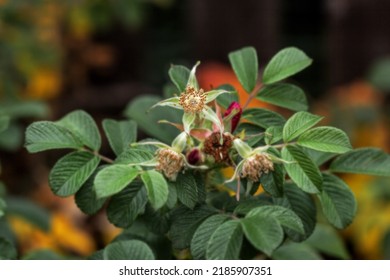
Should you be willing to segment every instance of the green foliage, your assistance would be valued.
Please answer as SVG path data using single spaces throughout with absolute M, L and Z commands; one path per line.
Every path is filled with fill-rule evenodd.
M 347 135 L 339 129 L 332 127 L 316 127 L 318 128 L 311 129 L 302 134 L 298 139 L 297 143 L 302 146 L 310 148 L 316 150 L 325 152 L 340 153 L 344 153 L 351 150 L 351 145 Z
M 188 81 L 190 75 L 190 71 L 187 67 L 179 65 L 172 65 L 169 70 L 169 76 L 172 81 L 178 89 L 179 93 L 184 92 L 187 85 L 187 81 Z
M 49 183 L 52 190 L 56 195 L 64 197 L 72 195 L 76 193 L 96 169 L 100 161 L 99 157 L 87 152 L 81 151 L 77 151 L 66 155 L 57 162 L 54 166 L 50 173 L 49 179 Z
M 15 259 L 16 259 L 17 255 L 17 251 L 16 249 L 11 242 L 1 237 L 0 238 L 0 260 Z
M 115 154 L 118 156 L 125 150 L 129 148 L 130 144 L 136 141 L 137 137 L 137 125 L 135 121 L 129 120 L 121 121 L 117 121 L 110 119 L 105 119 L 103 122 L 103 127 L 106 135 L 108 139 L 110 145 Z
M 84 212 L 85 214 L 92 215 L 99 211 L 103 206 L 106 201 L 106 198 L 98 198 L 96 193 L 94 190 L 94 182 L 96 174 L 100 171 L 107 166 L 103 165 L 99 167 L 94 172 L 77 192 L 75 196 L 75 201 L 80 210 Z
M 118 193 L 122 190 L 135 179 L 138 175 L 138 169 L 132 166 L 121 164 L 115 164 L 105 168 L 96 175 L 94 183 L 94 189 L 98 198 L 102 198 L 110 196 Z
M 51 217 L 49 213 L 45 210 L 29 200 L 15 197 L 7 197 L 6 201 L 7 205 L 7 215 L 19 217 L 45 231 L 49 231 L 51 227 Z
M 124 228 L 130 227 L 139 215 L 144 212 L 147 199 L 146 190 L 140 182 L 134 181 L 120 192 L 112 197 L 107 208 L 107 216 L 110 222 L 116 226 Z
M 161 98 L 157 96 L 152 96 L 144 95 L 137 98 L 126 107 L 124 114 L 128 117 L 136 122 L 140 128 L 147 132 L 149 135 L 166 143 L 170 143 L 177 135 L 177 129 L 169 126 L 166 124 L 158 124 L 159 121 L 163 120 L 167 120 L 174 123 L 180 123 L 182 118 L 182 113 L 177 110 L 173 110 L 167 107 L 159 107 L 157 111 L 157 109 L 152 109 L 150 108 L 160 101 L 161 101 Z
M 271 111 L 267 109 L 256 108 L 252 108 L 244 111 L 243 116 L 248 121 L 265 129 L 275 126 L 283 126 L 285 122 L 285 119 L 279 114 L 275 112 Z
M 229 53 L 229 60 L 236 75 L 241 84 L 249 94 L 255 87 L 258 75 L 258 60 L 256 50 L 252 47 L 248 47 Z
M 207 245 L 206 255 L 207 259 L 214 260 L 232 260 L 239 259 L 239 256 L 243 239 L 243 231 L 239 220 L 230 220 L 223 223 L 213 232 Z
M 308 107 L 307 99 L 303 90 L 300 88 L 294 85 L 286 83 L 280 83 L 268 85 L 262 88 L 257 95 L 257 98 L 262 101 L 278 106 L 289 109 L 295 111 L 307 111 Z
M 153 253 L 149 246 L 145 243 L 141 241 L 137 240 L 131 240 L 127 241 L 120 241 L 112 243 L 105 248 L 103 254 L 103 258 L 106 260 L 154 260 L 155 258 Z
M 361 148 L 349 152 L 342 155 L 336 158 L 332 163 L 330 167 L 330 171 L 337 173 L 353 173 L 373 175 L 380 176 L 390 176 L 390 156 L 383 151 L 377 148 Z
M 356 213 L 357 207 L 355 198 L 352 192 L 346 184 L 342 180 L 335 176 L 327 174 L 323 174 L 324 180 L 323 188 L 319 196 L 321 203 L 323 212 L 330 223 L 337 228 L 342 229 L 346 227 L 351 224 Z
M 75 136 L 82 142 L 82 144 L 95 151 L 100 149 L 101 144 L 101 140 L 99 131 L 94 121 L 90 115 L 85 112 L 81 110 L 77 110 L 68 114 L 55 123 L 66 128 Z
M 193 258 L 201 260 L 206 258 L 206 254 L 207 246 L 213 233 L 217 230 L 218 227 L 228 219 L 228 216 L 224 215 L 217 214 L 209 217 L 198 227 L 192 238 L 191 243 L 191 253 Z
M 287 121 L 283 129 L 283 139 L 286 143 L 293 140 L 297 137 L 316 124 L 323 118 L 306 112 L 297 112 Z
M 142 180 L 146 188 L 148 197 L 151 204 L 156 210 L 162 207 L 167 201 L 169 192 L 167 183 L 165 179 L 162 174 L 158 172 L 153 170 L 149 170 L 141 175 Z
M 293 75 L 301 71 L 310 65 L 312 61 L 305 53 L 298 49 L 294 47 L 290 47 L 282 50 L 277 53 L 270 61 L 265 68 L 263 76 L 263 84 L 271 84 L 277 82 Z
M 109 245 L 89 258 L 94 259 L 140 259 L 171 258 L 183 255 L 178 250 L 190 249 L 188 257 L 195 259 L 230 259 L 253 258 L 296 259 L 320 259 L 324 256 L 346 259 L 348 256 L 335 230 L 329 226 L 317 225 L 317 216 L 324 217 L 337 229 L 345 228 L 353 221 L 357 206 L 352 192 L 342 180 L 330 173 L 357 173 L 388 176 L 390 168 L 389 155 L 376 148 L 352 149 L 347 135 L 339 129 L 332 127 L 315 127 L 323 118 L 307 112 L 308 104 L 303 90 L 294 85 L 278 82 L 306 68 L 312 61 L 303 52 L 295 48 L 286 48 L 274 56 L 266 67 L 262 79 L 264 84 L 256 86 L 259 73 L 255 48 L 247 47 L 230 53 L 229 58 L 236 76 L 249 95 L 249 101 L 255 98 L 297 112 L 286 118 L 277 112 L 262 108 L 249 108 L 243 104 L 230 112 L 215 106 L 215 102 L 225 109 L 239 100 L 236 90 L 228 84 L 207 92 L 201 89 L 196 77 L 197 64 L 190 70 L 184 66 L 174 65 L 168 70 L 172 82 L 167 101 L 152 95 L 142 95 L 128 105 L 124 114 L 131 119 L 120 121 L 105 119 L 101 126 L 115 156 L 112 160 L 100 153 L 101 139 L 98 128 L 90 115 L 83 111 L 73 111 L 57 122 L 43 121 L 31 124 L 26 130 L 26 147 L 31 153 L 53 149 L 73 149 L 53 166 L 49 180 L 52 191 L 59 196 L 75 195 L 76 204 L 85 214 L 93 215 L 106 206 L 106 215 L 112 224 L 126 230 Z M 22 215 L 48 229 L 48 217 L 35 209 L 30 210 L 27 205 L 6 200 L 7 208 L 2 204 L 0 211 Z M 137 142 L 137 128 L 155 139 L 145 139 Z M 235 170 L 231 178 L 226 178 L 226 166 Z M 0 119 L 1 128 L 6 126 L 7 117 Z M 230 131 L 233 124 L 238 125 L 235 133 Z M 260 186 L 266 191 L 259 195 L 257 190 Z M 323 164 L 334 157 L 330 165 Z M 317 210 L 314 198 L 319 202 Z
M 46 121 L 39 121 L 41 122 L 36 122 L 29 126 L 26 131 L 26 142 L 25 146 L 30 153 L 34 153 L 47 150 L 68 148 L 71 149 L 78 149 L 82 147 L 83 143 L 66 128 L 52 122 Z
M 262 216 L 251 216 L 241 220 L 242 227 L 246 237 L 255 248 L 263 252 L 267 255 L 270 256 L 275 249 L 280 245 L 283 240 L 283 231 L 282 227 L 275 218 L 271 217 Z
M 322 186 L 322 177 L 320 172 L 318 168 L 315 164 L 299 147 L 295 146 L 287 146 L 282 149 L 282 158 L 288 162 L 284 164 L 286 170 L 288 174 L 295 183 L 303 190 L 309 193 L 317 193 L 321 190 Z

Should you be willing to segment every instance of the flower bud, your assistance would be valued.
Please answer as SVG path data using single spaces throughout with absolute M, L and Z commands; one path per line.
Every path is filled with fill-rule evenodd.
M 233 101 L 229 106 L 225 112 L 224 114 L 224 118 L 229 118 L 230 120 L 230 127 L 231 131 L 229 132 L 233 133 L 237 126 L 240 120 L 242 113 L 242 109 L 239 103 L 235 101 Z
M 203 157 L 202 153 L 198 148 L 194 148 L 188 152 L 186 156 L 188 163 L 192 165 L 196 165 L 202 162 L 203 161 Z

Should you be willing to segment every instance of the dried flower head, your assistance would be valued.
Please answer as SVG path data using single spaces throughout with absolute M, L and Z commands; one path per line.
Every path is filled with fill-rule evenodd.
M 187 86 L 185 90 L 181 95 L 179 100 L 179 104 L 182 106 L 183 110 L 187 113 L 199 113 L 204 109 L 206 102 L 206 95 L 203 90 L 203 89 L 196 90 L 195 88 L 191 86 Z
M 213 156 L 215 162 L 220 163 L 230 163 L 229 152 L 230 148 L 232 147 L 233 141 L 233 137 L 229 134 L 224 133 L 222 136 L 223 136 L 223 140 L 222 145 L 220 140 L 222 135 L 218 132 L 214 132 L 208 137 L 206 139 L 204 143 L 204 147 L 203 149 L 204 153 Z
M 157 171 L 161 171 L 167 178 L 173 181 L 175 181 L 178 174 L 180 172 L 184 165 L 184 160 L 182 155 L 170 149 L 166 148 L 167 149 L 161 149 L 157 151 L 157 159 L 158 165 L 157 163 L 156 169 Z
M 256 154 L 246 159 L 244 163 L 241 171 L 242 175 L 243 178 L 248 177 L 249 180 L 253 182 L 257 182 L 262 175 L 263 173 L 268 174 L 269 172 L 274 170 L 273 161 L 272 163 L 270 156 L 267 154 L 264 153 L 260 154 Z

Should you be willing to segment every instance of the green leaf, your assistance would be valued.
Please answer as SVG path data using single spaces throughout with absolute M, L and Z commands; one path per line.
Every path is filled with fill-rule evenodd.
M 51 217 L 48 211 L 39 206 L 31 201 L 26 199 L 15 197 L 7 197 L 6 201 L 7 205 L 7 215 L 12 215 L 17 216 L 34 225 L 46 232 L 50 230 Z
M 207 245 L 206 258 L 209 260 L 238 260 L 242 244 L 243 238 L 243 231 L 239 220 L 229 220 L 229 221 L 222 223 L 212 234 L 209 241 Z
M 350 257 L 347 249 L 342 237 L 339 234 L 334 228 L 328 225 L 322 224 L 317 224 L 317 225 L 313 233 L 304 243 L 307 244 L 319 251 L 329 256 L 330 256 L 342 259 L 349 259 Z
M 323 119 L 322 118 L 322 117 L 305 112 L 297 112 L 287 121 L 283 129 L 283 138 L 285 142 L 287 142 L 291 141 L 307 130 L 309 129 Z
M 272 255 L 272 259 L 277 260 L 320 260 L 322 259 L 320 255 L 312 248 L 306 244 L 289 242 L 289 243 L 284 244 L 275 250 Z
M 265 133 L 264 135 L 265 130 L 259 126 L 249 123 L 240 123 L 237 128 L 236 131 L 237 136 L 239 134 L 243 131 L 245 131 L 246 140 L 247 144 L 253 147 L 257 145 L 261 145 L 261 142 L 265 144 L 264 139 Z
M 317 166 L 319 166 L 323 164 L 332 158 L 336 156 L 336 154 L 334 153 L 323 152 L 311 149 L 304 147 L 302 147 L 303 152 L 308 155 Z
M 245 200 L 240 200 L 233 213 L 237 215 L 245 215 L 253 209 L 262 206 L 268 205 L 272 205 L 272 201 L 267 197 L 263 196 L 258 196 Z
M 94 183 L 95 191 L 98 198 L 102 198 L 107 197 L 120 192 L 122 190 L 135 179 L 138 175 L 138 169 L 127 165 L 114 164 L 105 168 L 96 175 Z
M 4 114 L 10 116 L 11 119 L 30 118 L 44 118 L 48 116 L 49 110 L 48 105 L 43 102 L 39 101 L 19 101 L 14 102 L 3 102 L 0 105 L 0 111 Z
M 291 178 L 300 188 L 306 192 L 311 193 L 317 193 L 321 190 L 322 182 L 322 177 L 320 172 L 318 168 L 308 156 L 299 148 L 295 146 L 287 146 L 282 149 L 282 158 L 287 161 L 292 163 L 285 163 L 284 165 L 286 170 L 288 174 Z
M 353 173 L 373 175 L 380 176 L 390 176 L 390 155 L 381 150 L 377 148 L 360 148 L 346 153 L 338 157 L 332 162 L 330 167 L 330 171 L 334 172 L 343 173 Z
M 268 127 L 265 132 L 265 142 L 267 145 L 271 145 L 280 141 L 282 138 L 283 127 L 281 126 L 270 126 L 272 127 Z
M 167 107 L 159 107 L 158 109 L 154 109 L 150 110 L 150 108 L 160 101 L 161 101 L 161 97 L 150 95 L 143 95 L 143 96 L 136 98 L 130 103 L 129 103 L 124 112 L 125 115 L 130 118 L 137 122 L 138 126 L 149 135 L 162 141 L 166 143 L 171 143 L 177 134 L 177 129 L 169 125 L 165 124 L 157 124 L 161 120 L 167 120 L 174 123 L 181 123 L 183 112 L 178 110 L 173 110 Z
M 189 208 L 192 209 L 194 208 L 198 201 L 198 190 L 196 181 L 193 175 L 189 173 L 184 174 L 180 173 L 179 173 L 177 177 L 175 182 L 169 182 L 176 188 L 178 200 Z
M 1 115 L 0 118 L 0 132 L 2 132 L 7 129 L 8 125 L 9 125 L 10 117 L 5 115 Z
M 78 149 L 82 147 L 83 143 L 67 129 L 52 122 L 46 121 L 40 121 L 32 124 L 27 128 L 26 133 L 26 139 L 25 146 L 30 153 L 34 153 L 47 150 L 54 149 L 60 149 L 65 148 Z
M 281 226 L 275 218 L 269 217 L 263 217 L 253 216 L 240 220 L 246 237 L 253 246 L 257 249 L 263 252 L 267 255 L 270 256 L 275 249 L 282 243 L 284 234 Z
M 173 209 L 176 205 L 177 201 L 177 191 L 175 186 L 174 185 L 170 185 L 168 186 L 169 190 L 168 197 L 166 204 L 166 205 L 169 209 Z
M 96 124 L 93 119 L 89 114 L 84 111 L 80 110 L 76 110 L 68 114 L 55 123 L 66 128 L 70 131 L 86 146 L 96 151 L 100 149 L 101 143 L 101 139 L 99 131 Z
M 16 259 L 17 255 L 17 251 L 16 249 L 11 242 L 7 240 L 2 237 L 0 237 L 0 260 L 7 260 Z
M 316 207 L 312 198 L 310 195 L 304 192 L 294 184 L 285 184 L 283 197 L 279 198 L 274 198 L 275 204 L 289 208 L 297 214 L 301 220 L 303 224 L 304 228 L 304 234 L 289 229 L 285 229 L 286 233 L 292 240 L 296 242 L 300 242 L 308 238 L 312 233 L 315 227 L 316 223 Z
M 154 156 L 153 152 L 149 151 L 145 149 L 137 148 L 129 148 L 125 150 L 116 158 L 115 163 L 118 164 L 138 164 L 152 160 Z
M 275 112 L 271 111 L 267 109 L 256 108 L 252 108 L 250 109 L 246 109 L 243 113 L 242 118 L 263 128 L 266 129 L 272 126 L 282 126 L 284 125 L 286 121 L 283 116 Z
M 308 107 L 308 104 L 306 96 L 303 90 L 295 85 L 284 83 L 280 83 L 278 84 L 274 84 L 263 87 L 257 95 L 257 99 L 277 106 L 289 109 L 295 111 L 307 111 Z
M 195 232 L 191 241 L 191 254 L 194 259 L 201 260 L 206 258 L 206 251 L 208 243 L 212 235 L 222 223 L 229 218 L 225 215 L 218 214 L 209 217 L 201 224 Z
M 57 162 L 54 166 L 50 173 L 49 180 L 49 184 L 53 192 L 57 195 L 63 197 L 69 196 L 75 194 L 87 180 L 96 169 L 100 161 L 99 157 L 96 156 L 88 152 L 81 151 L 77 151 L 66 155 Z
M 230 53 L 229 54 L 229 60 L 236 75 L 241 84 L 248 94 L 255 88 L 258 75 L 258 60 L 256 50 L 252 47 L 246 47 Z
M 329 222 L 337 228 L 341 229 L 345 228 L 350 224 L 351 224 L 356 214 L 357 207 L 356 200 L 353 193 L 346 184 L 342 180 L 337 177 L 333 175 L 327 174 L 323 174 L 324 179 L 322 192 L 318 196 L 320 200 L 323 212 Z
M 184 92 L 185 91 L 190 74 L 190 70 L 186 67 L 181 65 L 171 65 L 171 66 L 168 72 L 169 76 L 171 80 L 175 85 L 180 93 Z
M 7 129 L 2 132 L 0 132 L 0 149 L 6 151 L 11 152 L 15 152 L 20 149 L 21 146 L 23 145 L 25 129 L 21 123 L 19 122 L 10 122 L 7 128 Z
M 75 201 L 79 209 L 85 213 L 85 214 L 92 215 L 96 214 L 103 206 L 107 199 L 105 198 L 97 198 L 96 193 L 94 190 L 94 181 L 97 173 L 99 172 L 108 165 L 104 165 L 98 167 L 95 171 L 82 186 L 75 196 Z
M 169 235 L 172 242 L 172 246 L 177 249 L 184 249 L 189 247 L 193 236 L 195 232 L 198 227 L 205 219 L 214 214 L 216 214 L 216 210 L 206 205 L 202 205 L 192 209 L 182 206 L 177 208 L 172 211 L 171 217 L 171 221 L 172 221 L 170 230 Z
M 60 255 L 56 253 L 53 251 L 46 249 L 40 249 L 38 250 L 30 251 L 30 252 L 23 256 L 23 260 L 63 260 L 64 258 Z
M 266 217 L 270 217 L 274 218 L 284 227 L 291 229 L 300 233 L 304 233 L 304 228 L 301 220 L 298 215 L 288 208 L 280 206 L 274 205 L 267 206 L 263 206 L 257 207 L 251 210 L 245 217 L 260 217 L 258 218 Z
M 141 174 L 141 178 L 146 188 L 149 199 L 154 209 L 158 209 L 162 207 L 167 201 L 169 192 L 167 182 L 162 174 L 154 170 L 149 170 Z
M 263 188 L 266 192 L 270 194 L 274 197 L 279 197 L 283 195 L 283 187 L 285 179 L 285 170 L 282 164 L 274 164 L 274 171 L 267 174 L 263 174 L 260 178 L 260 182 Z M 280 157 L 280 153 L 276 149 L 274 150 L 271 148 L 267 151 L 271 154 L 277 157 Z
M 0 197 L 0 218 L 4 216 L 6 207 L 7 206 L 5 201 Z
M 120 241 L 109 244 L 104 250 L 103 254 L 104 260 L 154 260 L 155 258 L 154 254 L 150 247 L 144 242 L 137 240 L 131 240 L 127 241 Z
M 310 65 L 312 61 L 305 53 L 298 49 L 294 47 L 289 47 L 280 51 L 274 56 L 272 58 L 265 68 L 263 75 L 263 84 L 269 84 L 277 82 L 295 74 L 301 71 Z
M 127 228 L 131 226 L 139 215 L 144 212 L 146 203 L 148 201 L 145 188 L 144 188 L 142 183 L 138 181 L 133 181 L 130 185 L 120 192 L 112 197 L 107 208 L 107 216 L 110 222 L 116 226 L 123 228 Z
M 226 84 L 218 87 L 218 89 L 222 89 L 226 91 L 227 92 L 223 94 L 218 96 L 217 99 L 216 98 L 218 104 L 224 108 L 227 109 L 232 102 L 239 102 L 239 97 L 237 92 L 235 88 L 232 86 L 228 84 Z
M 348 151 L 352 148 L 348 137 L 345 132 L 339 129 L 332 127 L 326 127 L 325 126 L 311 129 L 302 134 L 298 139 L 297 143 L 302 146 L 316 150 L 325 152 L 340 153 L 344 153 Z
M 103 122 L 103 127 L 106 135 L 108 139 L 110 145 L 115 154 L 118 156 L 125 150 L 130 147 L 130 144 L 136 141 L 137 137 L 137 123 L 131 120 L 123 121 L 118 121 L 110 119 L 104 119 Z

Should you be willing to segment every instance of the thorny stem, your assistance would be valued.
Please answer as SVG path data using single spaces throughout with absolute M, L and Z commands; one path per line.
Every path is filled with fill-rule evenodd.
M 257 85 L 254 89 L 250 94 L 247 100 L 244 105 L 243 104 L 242 111 L 243 111 L 248 107 L 250 103 L 256 96 L 259 91 L 262 87 L 262 85 Z

